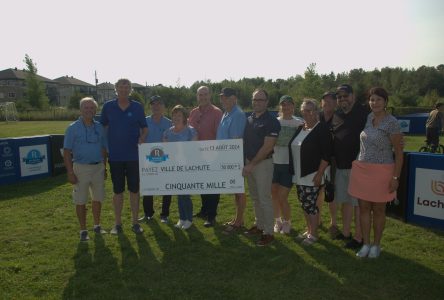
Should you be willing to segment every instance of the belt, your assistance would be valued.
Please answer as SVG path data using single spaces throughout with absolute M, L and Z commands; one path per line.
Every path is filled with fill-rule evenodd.
M 93 163 L 88 163 L 88 165 L 96 165 L 102 162 L 91 162 Z

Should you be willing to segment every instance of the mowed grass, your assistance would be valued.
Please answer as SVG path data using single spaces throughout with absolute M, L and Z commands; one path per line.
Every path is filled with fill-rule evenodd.
M 73 121 L 25 121 L 21 122 L 0 122 L 0 138 L 8 138 L 26 136 L 40 135 L 51 134 L 64 134 L 66 127 Z M 424 144 L 425 136 L 409 136 L 407 135 L 404 137 L 405 141 L 405 151 L 416 151 Z
M 305 299 L 442 299 L 444 294 L 444 232 L 415 226 L 388 217 L 382 243 L 383 251 L 379 260 L 357 259 L 354 251 L 344 249 L 342 241 L 333 241 L 327 235 L 328 219 L 326 204 L 322 209 L 323 226 L 320 232 L 320 242 L 311 247 L 303 247 L 296 240 L 296 235 L 304 230 L 303 216 L 293 188 L 290 198 L 292 208 L 293 232 L 288 236 L 278 235 L 271 246 L 263 248 L 254 246 L 256 239 L 239 234 L 228 236 L 222 234 L 222 223 L 230 219 L 234 211 L 232 195 L 223 195 L 219 206 L 218 225 L 214 228 L 205 228 L 202 220 L 196 218 L 192 228 L 186 232 L 173 227 L 178 218 L 177 201 L 172 201 L 170 225 L 161 224 L 159 219 L 160 199 L 155 200 L 156 217 L 150 223 L 142 225 L 146 232 L 138 236 L 130 231 L 129 205 L 126 197 L 123 216 L 124 234 L 118 237 L 110 235 L 96 236 L 90 231 L 91 240 L 86 243 L 79 242 L 78 225 L 71 199 L 72 186 L 66 182 L 65 175 L 0 187 L 0 216 L 2 227 L 0 234 L 0 299 L 206 299 L 270 299 L 274 298 Z M 102 224 L 107 231 L 113 224 L 111 180 L 106 181 L 107 198 L 102 211 Z M 33 134 L 64 133 L 64 127 L 57 128 L 54 122 L 44 122 L 50 126 Z M 245 224 L 250 227 L 255 219 L 249 197 Z M 200 207 L 200 196 L 193 196 L 195 211 Z M 88 226 L 92 227 L 91 206 L 88 210 Z M 424 137 L 415 137 L 422 144 Z M 411 141 L 406 136 L 406 146 Z M 29 122 L 18 122 L 24 126 Z

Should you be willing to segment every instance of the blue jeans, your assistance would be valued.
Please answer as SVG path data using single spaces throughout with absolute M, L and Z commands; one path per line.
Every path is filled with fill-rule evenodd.
M 178 200 L 179 216 L 180 220 L 187 220 L 191 222 L 192 222 L 193 212 L 193 206 L 192 201 L 190 195 L 178 195 Z

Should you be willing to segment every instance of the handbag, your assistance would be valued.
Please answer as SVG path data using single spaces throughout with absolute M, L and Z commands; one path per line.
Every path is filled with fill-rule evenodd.
M 334 190 L 335 192 L 334 184 L 332 181 L 325 176 L 324 178 L 325 186 L 324 188 L 325 198 L 324 197 L 325 202 L 332 202 L 334 199 Z

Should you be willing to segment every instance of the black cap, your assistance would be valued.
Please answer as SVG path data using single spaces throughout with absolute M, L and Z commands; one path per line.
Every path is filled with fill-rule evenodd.
M 220 93 L 219 96 L 226 96 L 224 97 L 236 96 L 236 91 L 234 89 L 230 88 L 223 88 Z
M 288 95 L 283 95 L 280 99 L 279 104 L 282 104 L 284 102 L 289 102 L 294 104 L 294 101 L 292 97 Z
M 334 98 L 336 98 L 336 93 L 334 92 L 328 91 L 326 92 L 322 95 L 321 99 L 323 99 L 328 96 L 330 96 Z
M 353 94 L 353 89 L 351 85 L 347 84 L 343 84 L 338 87 L 337 88 L 337 92 L 342 91 L 343 91 L 349 94 Z
M 154 102 L 159 101 L 160 103 L 164 103 L 163 102 L 160 96 L 159 95 L 155 95 L 150 98 L 150 102 L 148 103 L 152 104 Z

